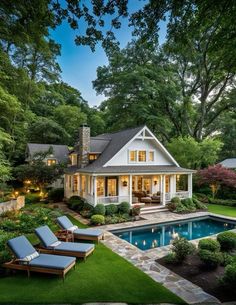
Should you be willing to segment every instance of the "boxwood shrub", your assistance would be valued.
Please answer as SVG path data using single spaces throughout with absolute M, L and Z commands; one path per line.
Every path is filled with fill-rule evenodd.
M 187 209 L 188 211 L 192 212 L 196 211 L 196 208 L 194 203 L 193 202 L 192 198 L 185 198 L 187 199 L 182 199 L 181 202 Z
M 201 260 L 207 267 L 211 268 L 215 268 L 221 263 L 222 257 L 220 252 L 215 252 L 203 249 L 200 249 L 198 253 Z
M 222 281 L 225 285 L 229 286 L 235 289 L 236 283 L 236 262 L 235 262 L 231 264 L 230 264 L 225 267 L 225 271 L 223 276 Z
M 130 211 L 130 206 L 128 202 L 122 202 L 118 207 L 119 212 L 123 214 L 128 214 Z
M 172 246 L 171 249 L 174 254 L 175 252 L 176 259 L 178 262 L 182 262 L 186 257 L 194 252 L 195 248 L 195 246 L 186 239 L 184 238 L 177 238 L 172 242 Z
M 218 234 L 217 239 L 220 244 L 221 248 L 221 250 L 226 251 L 228 251 L 232 250 L 236 248 L 236 233 L 227 231 L 225 232 L 221 232 L 223 233 Z
M 219 242 L 210 238 L 205 238 L 207 239 L 203 239 L 199 241 L 198 248 L 204 250 L 208 250 L 214 252 L 219 252 L 220 250 L 220 246 Z
M 91 224 L 97 225 L 101 225 L 105 223 L 105 217 L 102 215 L 101 215 L 96 214 L 92 216 L 91 219 Z
M 106 212 L 105 206 L 102 204 L 98 204 L 94 207 L 93 214 L 95 215 L 97 214 L 102 215 L 104 216 Z
M 106 214 L 106 215 L 110 215 L 108 216 L 116 214 L 118 212 L 118 208 L 117 205 L 113 204 L 109 204 L 111 205 L 107 205 L 105 206 Z

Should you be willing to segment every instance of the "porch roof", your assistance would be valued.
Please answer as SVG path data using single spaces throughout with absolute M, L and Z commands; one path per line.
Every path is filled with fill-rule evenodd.
M 68 174 L 79 173 L 100 174 L 146 174 L 151 173 L 149 174 L 168 173 L 193 173 L 196 171 L 192 170 L 170 165 L 162 166 L 136 165 L 138 166 L 112 166 L 96 168 L 91 169 L 87 167 L 78 169 L 73 168 L 73 170 L 71 167 L 71 171 L 68 171 Z

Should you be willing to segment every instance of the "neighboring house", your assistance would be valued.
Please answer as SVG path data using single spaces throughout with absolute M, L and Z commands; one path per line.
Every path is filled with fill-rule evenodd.
M 160 203 L 163 205 L 173 197 L 177 196 L 181 198 L 185 198 L 192 197 L 192 176 L 193 170 L 181 168 L 170 154 L 149 129 L 145 126 L 129 129 L 114 133 L 103 134 L 95 137 L 90 137 L 90 129 L 87 125 L 80 126 L 79 141 L 74 150 L 69 153 L 71 164 L 66 170 L 65 177 L 65 196 L 68 198 L 74 195 L 77 195 L 87 199 L 90 204 L 95 205 L 99 203 L 106 204 L 114 203 L 115 204 L 126 201 L 132 204 L 140 202 L 147 203 Z
M 227 159 L 226 159 L 220 162 L 219 164 L 220 164 L 224 167 L 230 169 L 236 169 L 236 158 L 229 158 Z
M 68 163 L 68 157 L 69 151 L 67 146 L 65 145 L 44 144 L 28 143 L 26 149 L 26 161 L 30 163 L 33 159 L 35 154 L 39 153 L 43 153 L 47 152 L 51 149 L 51 154 L 48 155 L 44 160 L 45 163 L 49 166 L 60 163 Z M 59 188 L 63 187 L 64 184 L 63 177 L 57 180 L 50 186 L 54 188 Z

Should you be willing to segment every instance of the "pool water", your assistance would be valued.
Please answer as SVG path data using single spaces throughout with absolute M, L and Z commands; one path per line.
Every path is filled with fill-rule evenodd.
M 113 231 L 112 233 L 134 245 L 142 250 L 147 250 L 153 248 L 169 245 L 174 238 L 179 237 L 184 237 L 189 240 L 191 240 L 213 235 L 218 233 L 236 228 L 236 223 L 226 220 L 209 217 L 202 219 L 194 219 L 186 221 L 182 221 L 177 223 L 168 223 L 157 225 L 147 226 L 126 230 Z

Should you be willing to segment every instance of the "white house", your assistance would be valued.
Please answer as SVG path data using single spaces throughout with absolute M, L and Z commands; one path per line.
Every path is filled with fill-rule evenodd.
M 173 197 L 187 198 L 192 196 L 192 176 L 193 170 L 181 168 L 175 160 L 162 144 L 157 139 L 147 126 L 143 126 L 124 130 L 119 132 L 103 134 L 95 137 L 90 137 L 90 128 L 85 125 L 80 127 L 78 143 L 70 154 L 71 165 L 67 168 L 65 176 L 65 196 L 68 198 L 74 195 L 80 196 L 86 199 L 90 204 L 95 205 L 99 203 L 106 204 L 114 203 L 115 204 L 125 201 L 134 204 L 141 202 L 148 204 L 158 204 L 163 206 L 167 202 Z

